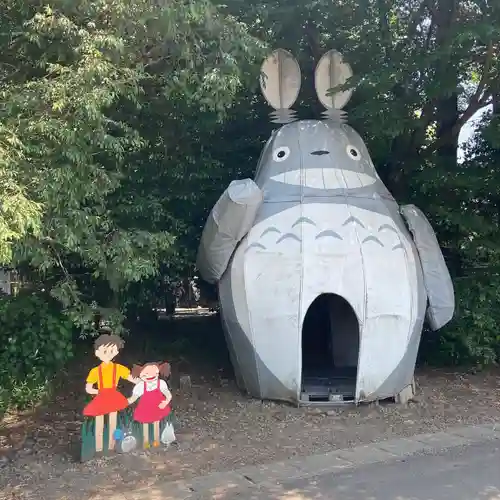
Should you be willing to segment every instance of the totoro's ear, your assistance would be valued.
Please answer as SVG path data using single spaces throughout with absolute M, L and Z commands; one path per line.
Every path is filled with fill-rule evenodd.
M 289 108 L 296 102 L 301 85 L 301 73 L 299 65 L 294 56 L 289 52 L 283 49 L 277 49 L 265 59 L 261 67 L 260 78 L 260 87 L 263 95 L 268 103 L 275 111 L 271 114 L 272 122 L 277 123 L 287 123 L 295 120 L 295 112 Z
M 351 97 L 353 90 L 352 88 L 346 90 L 332 91 L 332 89 L 345 84 L 347 80 L 353 76 L 351 66 L 343 60 L 343 56 L 338 52 L 334 50 L 330 50 L 322 56 L 316 67 L 314 76 L 316 92 L 319 100 L 326 110 L 323 114 L 327 118 L 345 120 L 345 112 L 341 111 L 343 107 L 347 104 Z

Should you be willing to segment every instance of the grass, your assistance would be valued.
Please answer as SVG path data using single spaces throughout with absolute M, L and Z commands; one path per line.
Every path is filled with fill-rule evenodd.
M 34 407 L 46 398 L 50 396 L 52 387 L 51 381 L 36 374 L 30 374 L 20 380 L 11 374 L 3 372 L 0 376 L 0 419 L 8 410 L 17 410 L 22 411 Z
M 81 436 L 82 447 L 81 448 L 81 462 L 92 459 L 95 454 L 95 418 L 86 417 L 82 425 Z M 143 438 L 143 425 L 133 420 L 133 409 L 129 407 L 118 414 L 117 429 L 121 430 L 124 432 L 130 432 L 136 439 L 138 448 L 142 448 Z M 113 451 L 108 449 L 109 436 L 108 421 L 105 416 L 104 432 L 103 437 L 104 454 Z M 160 436 L 164 429 L 167 422 L 171 422 L 175 427 L 176 421 L 172 411 L 168 416 L 160 422 Z M 149 425 L 149 442 L 152 443 L 154 439 L 153 430 L 153 425 Z
M 147 328 L 135 325 L 130 334 L 124 337 L 126 342 L 125 348 L 118 361 L 128 366 L 153 361 L 167 361 L 184 365 L 185 361 L 189 364 L 188 373 L 195 369 L 200 369 L 205 366 L 227 367 L 231 370 L 226 346 L 220 325 L 220 320 L 216 315 L 209 317 L 178 318 L 172 321 L 162 320 Z M 22 411 L 35 408 L 49 400 L 54 393 L 59 391 L 61 385 L 74 387 L 77 391 L 81 390 L 82 402 L 76 403 L 83 408 L 84 404 L 83 378 L 96 360 L 93 356 L 91 339 L 75 341 L 74 349 L 77 354 L 66 367 L 60 371 L 55 378 L 47 374 L 33 373 L 21 378 L 10 372 L 11 366 L 0 367 L 0 423 L 6 411 Z M 124 390 L 129 391 L 130 387 L 125 383 Z

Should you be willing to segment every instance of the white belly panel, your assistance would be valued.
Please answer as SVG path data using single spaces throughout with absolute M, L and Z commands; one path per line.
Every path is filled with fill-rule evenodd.
M 331 293 L 339 295 L 346 299 L 354 309 L 360 323 L 364 323 L 364 272 L 361 260 L 361 254 L 356 233 L 357 229 L 353 226 L 342 226 L 343 222 L 349 218 L 349 205 L 340 204 L 308 203 L 303 206 L 303 217 L 314 222 L 315 224 L 302 223 L 302 229 L 304 245 L 303 259 L 304 271 L 301 316 L 302 322 L 310 305 L 320 294 Z
M 292 206 L 254 226 L 244 242 L 245 252 L 245 280 L 252 336 L 252 341 L 262 362 L 276 378 L 282 382 L 287 388 L 298 395 L 300 388 L 300 328 L 299 324 L 300 294 L 303 271 L 301 255 L 301 244 L 297 230 L 293 227 L 293 218 L 298 211 L 298 206 Z
M 404 354 L 418 311 L 417 269 L 411 240 L 393 213 L 367 210 L 347 204 L 307 203 L 302 205 L 290 203 L 288 207 L 266 218 L 265 210 L 272 210 L 271 204 L 264 204 L 259 219 L 244 241 L 245 282 L 253 342 L 264 364 L 289 387 L 300 389 L 302 323 L 308 308 L 314 299 L 323 293 L 335 293 L 346 299 L 354 309 L 360 324 L 360 351 L 358 369 L 357 396 L 370 394 L 377 389 L 398 365 Z
M 355 222 L 360 228 L 358 233 L 361 247 L 366 292 L 365 307 L 365 319 L 362 332 L 358 370 L 357 396 L 363 399 L 376 391 L 398 366 L 404 357 L 417 315 L 418 299 L 417 271 L 410 236 L 404 233 L 395 219 L 399 215 L 380 210 L 376 212 L 352 206 L 351 210 L 352 216 L 362 224 Z

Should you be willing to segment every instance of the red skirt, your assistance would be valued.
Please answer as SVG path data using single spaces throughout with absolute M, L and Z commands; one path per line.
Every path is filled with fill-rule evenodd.
M 140 400 L 136 409 L 135 409 L 133 417 L 135 421 L 144 424 L 149 424 L 154 423 L 160 421 L 168 416 L 171 412 L 171 406 L 169 405 L 162 409 L 158 408 L 158 403 L 152 406 L 146 405 L 142 405 Z
M 101 389 L 99 392 L 85 408 L 83 412 L 84 416 L 93 417 L 101 416 L 120 411 L 126 408 L 128 404 L 127 398 L 120 393 L 116 388 L 111 388 L 107 389 Z

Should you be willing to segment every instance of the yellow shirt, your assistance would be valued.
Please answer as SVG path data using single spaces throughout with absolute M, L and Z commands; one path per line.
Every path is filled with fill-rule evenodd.
M 130 370 L 124 366 L 119 364 L 111 363 L 106 364 L 102 363 L 100 366 L 102 371 L 102 379 L 104 388 L 112 388 L 116 387 L 120 379 L 120 378 L 127 379 L 130 375 Z M 101 389 L 99 382 L 99 367 L 94 367 L 89 373 L 87 378 L 86 383 L 91 384 L 97 384 L 99 389 Z M 115 384 L 113 387 L 113 370 L 115 366 L 116 368 Z

